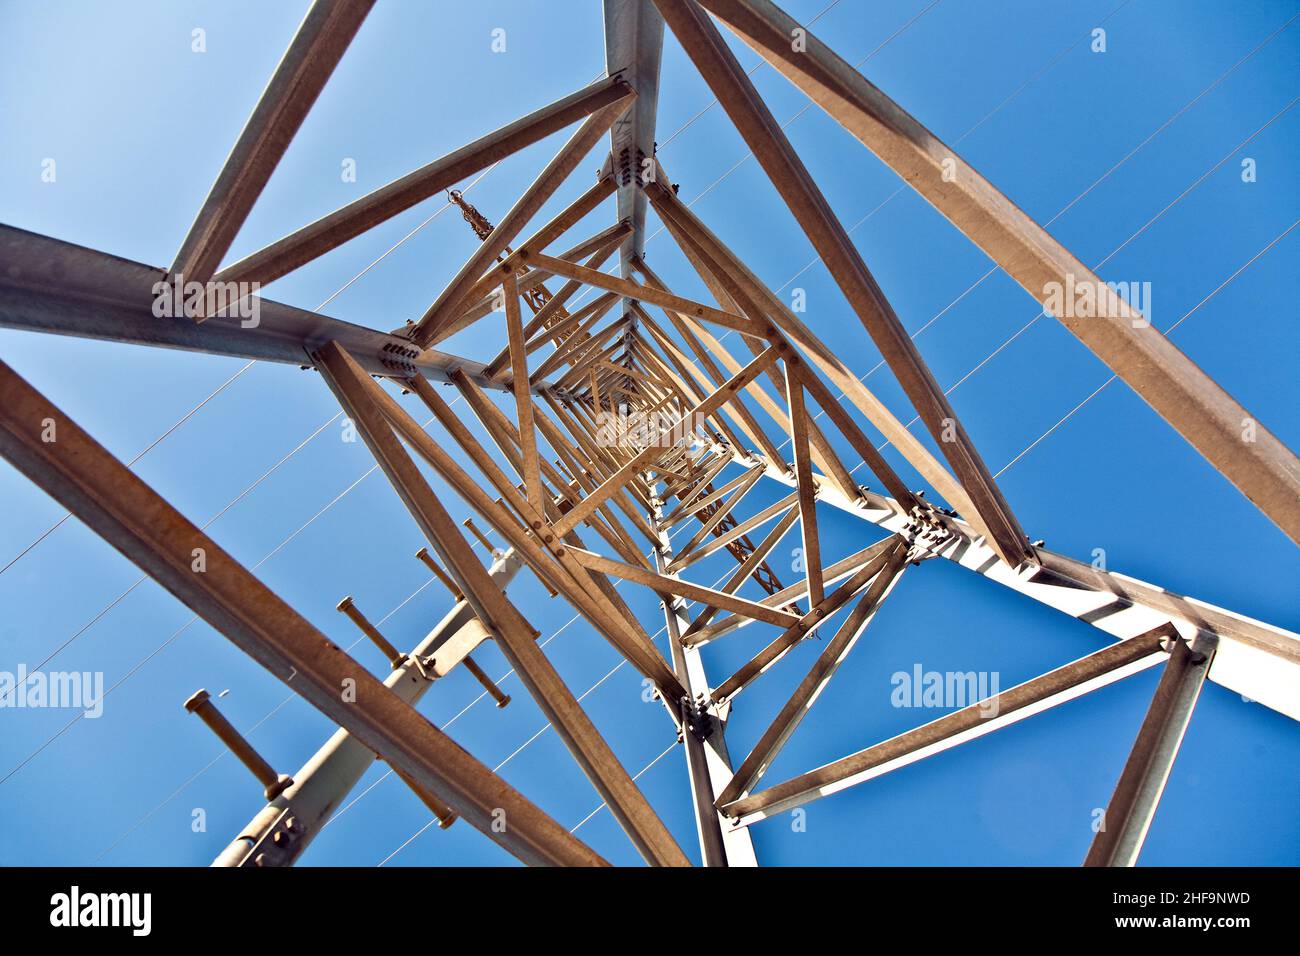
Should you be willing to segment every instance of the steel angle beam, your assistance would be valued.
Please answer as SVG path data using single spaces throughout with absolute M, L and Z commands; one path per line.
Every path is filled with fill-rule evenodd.
M 527 864 L 602 865 L 605 861 L 433 725 L 333 643 L 12 370 L 0 362 L 0 451 L 13 465 L 244 652 L 366 746 L 423 787 L 442 796 L 461 817 Z M 512 824 L 504 831 L 494 824 L 503 808 Z M 350 685 L 356 691 L 354 700 L 339 690 Z
M 1056 706 L 1159 663 L 1166 655 L 1165 647 L 1178 643 L 1175 629 L 1168 624 L 1147 633 L 1110 646 L 1071 663 L 868 748 L 767 789 L 724 805 L 723 813 L 747 825 L 880 776 Z
M 0 223 L 0 327 L 11 328 L 305 366 L 315 365 L 310 355 L 331 340 L 343 344 L 368 374 L 408 376 L 416 370 L 432 380 L 449 381 L 451 373 L 459 368 L 485 388 L 502 390 L 504 386 L 485 375 L 483 363 L 431 349 L 417 349 L 410 340 L 253 295 L 241 303 L 235 294 L 228 315 L 210 317 L 201 324 L 172 314 L 172 299 L 165 300 L 167 271 Z M 533 382 L 533 391 L 537 394 L 550 387 L 546 382 Z
M 622 249 L 621 276 L 631 278 L 633 261 L 644 253 L 647 200 L 636 179 L 647 169 L 653 171 L 660 65 L 663 42 L 664 22 L 651 0 L 604 0 L 604 22 L 607 72 L 612 75 L 619 71 L 637 93 L 636 99 L 611 128 L 611 166 L 618 183 L 617 216 L 633 225 L 633 239 Z

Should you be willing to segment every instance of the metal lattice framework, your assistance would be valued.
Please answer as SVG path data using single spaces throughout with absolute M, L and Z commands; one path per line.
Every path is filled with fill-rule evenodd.
M 1135 861 L 1203 682 L 1208 678 L 1300 720 L 1300 637 L 1031 544 L 869 269 L 709 17 L 716 17 L 893 169 L 1035 298 L 1055 283 L 1095 289 L 1099 316 L 1059 320 L 1290 537 L 1300 542 L 1300 462 L 1262 425 L 1241 441 L 1246 411 L 1074 256 L 926 129 L 795 21 L 766 0 L 605 0 L 608 76 L 428 164 L 233 264 L 222 264 L 239 229 L 374 1 L 316 0 L 275 73 L 169 269 L 149 267 L 9 227 L 0 227 L 0 325 L 309 366 L 319 371 L 431 545 L 418 555 L 453 594 L 454 608 L 410 654 L 394 649 L 348 597 L 339 606 L 381 647 L 393 667 L 382 681 L 329 640 L 8 367 L 0 364 L 0 450 L 17 468 L 341 728 L 293 778 L 276 775 L 200 693 L 188 702 L 259 776 L 269 801 L 219 859 L 224 866 L 292 864 L 378 755 L 449 825 L 458 815 L 527 864 L 603 864 L 597 854 L 420 715 L 413 707 L 437 679 L 463 663 L 503 706 L 508 702 L 469 655 L 483 641 L 494 640 L 641 855 L 652 865 L 687 865 L 688 859 L 551 664 L 505 586 L 526 566 L 653 684 L 684 745 L 703 861 L 710 866 L 756 863 L 747 825 L 972 739 L 1152 666 L 1164 672 L 1087 862 L 1112 866 Z M 763 775 L 905 571 L 935 557 L 949 561 L 1097 627 L 1115 640 L 1103 649 L 981 702 L 769 787 Z M 942 461 L 678 198 L 654 152 L 657 85 L 666 22 L 796 219 L 936 442 Z M 452 193 L 482 242 L 416 323 L 383 333 L 261 298 L 256 328 L 205 298 L 193 319 L 155 317 L 157 282 L 268 283 L 526 146 L 575 123 L 578 128 L 496 226 Z M 724 740 L 730 703 L 793 648 L 824 628 L 833 634 L 752 751 L 734 766 Z M 650 204 L 713 297 L 712 305 L 674 295 L 642 259 Z M 419 458 L 510 545 L 488 569 L 422 474 Z M 705 672 L 699 648 L 755 623 L 774 625 L 777 635 L 734 673 L 717 682 Z M 887 536 L 837 560 L 822 554 L 817 504 L 877 527 Z M 525 234 L 543 205 L 606 136 L 611 153 L 597 182 L 557 216 Z M 636 583 L 663 597 L 670 652 L 665 658 L 610 581 Z M 500 353 L 484 363 L 436 350 L 455 331 L 504 318 Z M 908 488 L 868 439 L 859 416 L 892 442 L 947 506 Z M 797 522 L 807 570 L 800 581 L 783 586 L 765 560 Z M 809 411 L 816 406 L 889 494 L 861 486 Z M 464 457 L 450 454 L 375 379 L 415 394 Z M 553 249 L 571 227 L 616 195 L 616 223 L 562 252 Z M 685 572 L 722 548 L 736 558 L 735 572 L 719 587 L 692 583 Z M 450 383 L 485 429 L 493 448 L 480 442 L 430 383 Z M 746 499 L 762 481 L 786 484 L 790 495 L 759 509 Z M 794 451 L 788 463 L 747 402 L 780 426 Z M 746 351 L 733 356 L 713 330 L 736 332 Z M 674 551 L 668 532 L 691 521 L 694 533 Z M 584 286 L 601 293 L 581 309 L 565 307 Z M 767 595 L 755 601 L 737 593 L 752 578 Z M 513 418 L 491 396 L 501 390 L 512 397 Z M 194 548 L 207 553 L 204 574 L 191 569 Z M 618 276 L 601 270 L 618 253 Z

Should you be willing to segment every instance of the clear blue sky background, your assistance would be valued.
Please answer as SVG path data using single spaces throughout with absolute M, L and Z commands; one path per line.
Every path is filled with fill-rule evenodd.
M 1155 325 L 1174 323 L 1298 219 L 1300 40 L 1296 2 L 840 0 L 812 30 L 862 69 L 1040 223 L 1082 195 L 1049 229 L 1082 259 L 1109 280 L 1151 281 Z M 35 665 L 61 647 L 49 668 L 104 671 L 113 690 L 98 721 L 55 710 L 0 710 L 0 864 L 207 864 L 260 804 L 260 787 L 180 705 L 195 688 L 231 689 L 222 707 L 281 771 L 293 772 L 331 732 L 326 721 L 150 581 L 94 535 L 71 520 L 0 575 L 0 670 Z M 156 265 L 167 265 L 307 6 L 306 2 L 0 2 L 0 221 Z M 211 524 L 211 533 L 337 642 L 357 637 L 333 606 L 347 592 L 375 620 L 396 645 L 409 648 L 446 609 L 446 598 L 411 555 L 423 542 L 361 443 L 342 443 L 335 405 L 317 374 L 257 363 L 139 460 L 134 469 L 198 524 L 210 520 L 293 450 L 300 449 Z M 379 2 L 313 110 L 235 244 L 237 258 L 437 156 L 591 81 L 605 70 L 599 4 L 585 2 Z M 759 859 L 772 864 L 1075 864 L 1082 859 L 1156 682 L 1151 671 L 977 742 L 809 806 L 805 833 L 780 817 L 753 828 Z M 1124 386 L 1109 386 L 999 479 L 1027 531 L 1084 560 L 1103 547 L 1111 568 L 1291 629 L 1300 629 L 1297 549 Z M 1036 316 L 1038 304 L 999 271 L 977 285 L 988 259 L 836 125 L 765 65 L 753 78 L 847 226 L 867 261 L 910 331 L 936 319 L 916 340 L 942 386 L 951 387 Z M 771 784 L 937 716 L 889 706 L 890 675 L 899 670 L 997 670 L 1003 688 L 1101 647 L 1105 635 L 939 560 L 907 574 L 767 778 Z M 1208 684 L 1143 856 L 1144 864 L 1300 863 L 1300 734 L 1291 720 Z M 660 103 L 661 158 L 684 197 L 773 287 L 806 289 L 810 323 L 861 373 L 879 356 L 819 263 L 797 227 L 721 110 L 711 95 L 669 35 Z M 0 355 L 121 458 L 129 461 L 243 367 L 237 360 L 1 331 Z M 1291 232 L 1176 330 L 1175 342 L 1293 448 L 1299 447 L 1296 234 Z M 997 472 L 1110 376 L 1056 321 L 1035 321 L 951 394 L 988 465 Z M 600 802 L 513 676 L 503 683 L 515 703 L 495 711 L 459 671 L 429 692 L 421 709 L 479 757 L 568 826 L 578 826 Z M 663 708 L 640 701 L 640 680 L 589 627 L 522 573 L 510 594 L 549 640 L 546 649 L 631 770 L 642 771 L 673 743 Z M 440 214 L 327 305 L 326 313 L 386 330 L 422 313 L 477 242 L 453 208 Z M 307 864 L 377 864 L 426 824 L 428 812 L 390 777 L 334 821 L 304 857 Z M 438 196 L 268 288 L 270 297 L 314 309 L 444 205 Z M 6 464 L 0 464 L 0 566 L 58 520 L 63 510 Z M 822 645 L 810 641 L 740 697 L 732 724 L 733 751 L 746 752 Z M 387 865 L 506 864 L 512 860 L 466 824 L 422 833 Z M 563 140 L 563 133 L 503 161 L 468 194 L 488 218 L 498 219 Z M 687 850 L 697 855 L 682 755 L 675 750 L 646 770 L 639 783 Z M 706 294 L 666 235 L 650 240 L 647 259 L 684 295 Z M 856 551 L 880 532 L 829 510 L 823 516 L 827 559 Z M 609 813 L 597 813 L 577 833 L 613 862 L 638 862 Z M 769 633 L 756 625 L 711 647 L 705 661 L 718 681 Z M 450 341 L 449 349 L 486 359 L 505 339 L 492 318 Z M 542 213 L 556 212 L 593 181 L 603 144 Z M 889 374 L 866 380 L 905 422 L 913 413 Z M 623 588 L 652 631 L 662 622 L 656 601 Z M 574 230 L 574 241 L 613 221 L 612 202 Z M 815 17 L 830 0 L 788 0 L 795 17 Z M 1090 52 L 1090 30 L 1104 22 L 1108 51 Z M 788 582 L 793 535 L 773 561 Z M 494 648 L 478 657 L 498 676 L 508 669 Z M 492 28 L 507 29 L 507 53 L 490 52 Z M 207 53 L 191 53 L 192 28 L 206 29 Z M 363 644 L 354 653 L 382 674 L 380 656 Z M 701 564 L 696 580 L 711 583 L 726 565 Z M 916 488 L 922 483 L 890 448 L 888 458 Z M 1242 158 L 1256 160 L 1258 182 L 1241 181 Z M 343 159 L 356 159 L 358 182 L 341 182 Z M 43 159 L 57 160 L 57 182 L 41 182 Z M 193 809 L 206 809 L 207 832 L 191 832 Z

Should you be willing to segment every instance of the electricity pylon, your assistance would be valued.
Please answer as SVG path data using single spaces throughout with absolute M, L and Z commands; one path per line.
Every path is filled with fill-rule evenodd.
M 1029 539 L 875 279 L 709 16 L 735 33 L 904 179 L 1038 300 L 1061 288 L 1090 290 L 1093 315 L 1061 307 L 1055 316 L 1293 540 L 1300 540 L 1300 466 L 1295 455 L 1082 263 L 961 158 L 798 23 L 766 0 L 605 0 L 607 77 L 444 156 L 231 265 L 222 263 L 249 212 L 374 0 L 316 0 L 282 60 L 169 269 L 153 268 L 9 227 L 1 227 L 0 325 L 311 366 L 321 374 L 438 557 L 420 555 L 453 595 L 453 609 L 411 653 L 395 649 L 349 597 L 339 604 L 390 661 L 383 681 L 330 641 L 7 366 L 0 365 L 0 454 L 341 728 L 293 778 L 277 775 L 200 693 L 189 702 L 264 782 L 268 803 L 217 861 L 224 866 L 293 863 L 377 755 L 447 824 L 459 816 L 527 864 L 597 865 L 601 857 L 419 714 L 412 705 L 448 670 L 464 664 L 502 706 L 507 701 L 469 656 L 483 641 L 494 641 L 646 862 L 682 866 L 689 860 L 538 645 L 536 632 L 505 586 L 524 567 L 574 610 L 652 685 L 682 739 L 703 861 L 709 865 L 753 865 L 749 825 L 970 740 L 1153 666 L 1164 671 L 1087 863 L 1119 866 L 1136 860 L 1202 685 L 1208 678 L 1300 720 L 1300 637 L 1054 552 Z M 1093 625 L 1115 640 L 1098 651 L 973 705 L 780 783 L 762 786 L 768 768 L 904 573 L 937 557 Z M 668 25 L 810 241 L 938 446 L 936 457 L 843 362 L 680 198 L 654 152 L 660 49 Z M 417 320 L 386 333 L 253 296 L 249 288 L 280 277 L 525 146 L 576 123 L 577 129 L 496 225 L 452 193 L 482 242 Z M 824 649 L 750 752 L 734 763 L 725 736 L 731 703 L 802 642 L 826 630 Z M 711 295 L 711 305 L 674 294 L 644 260 L 645 222 L 651 206 Z M 418 457 L 508 544 L 489 570 L 422 474 Z M 769 627 L 772 638 L 734 674 L 707 674 L 700 648 L 750 626 Z M 610 154 L 595 183 L 552 219 L 534 226 L 538 211 L 606 138 Z M 647 588 L 663 601 L 670 653 L 665 657 L 615 588 L 613 578 Z M 864 524 L 865 546 L 839 558 L 823 552 L 818 513 L 834 508 Z M 475 360 L 437 350 L 453 334 L 481 321 L 501 328 L 499 353 Z M 766 559 L 797 523 L 804 562 L 802 579 L 782 586 Z M 942 504 L 907 486 L 872 444 L 862 421 L 891 441 Z M 686 572 L 724 548 L 737 566 L 720 587 L 691 582 Z M 614 224 L 557 252 L 568 231 L 614 197 Z M 156 316 L 159 288 L 200 289 L 180 319 Z M 412 393 L 436 419 L 442 436 L 431 437 L 383 385 Z M 490 437 L 482 443 L 431 384 L 451 384 Z M 765 482 L 791 489 L 774 504 L 755 508 L 750 493 Z M 858 466 L 871 471 L 883 494 L 854 480 Z M 584 286 L 600 293 L 581 309 L 568 305 Z M 732 354 L 718 332 L 734 333 L 743 351 Z M 685 526 L 691 537 L 673 548 L 668 533 Z M 253 328 L 239 320 L 247 306 L 259 310 Z M 739 593 L 752 580 L 762 597 Z

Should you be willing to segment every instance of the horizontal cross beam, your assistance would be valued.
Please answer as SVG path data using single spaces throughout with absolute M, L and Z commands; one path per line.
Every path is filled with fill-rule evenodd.
M 378 375 L 409 375 L 418 372 L 433 380 L 447 382 L 458 369 L 486 388 L 503 391 L 504 385 L 486 374 L 483 363 L 431 349 L 419 349 L 405 338 L 253 295 L 241 300 L 242 292 L 231 293 L 229 315 L 211 316 L 200 325 L 170 312 L 172 287 L 167 282 L 164 270 L 0 223 L 0 327 L 167 348 L 308 367 L 315 364 L 311 354 L 331 340 L 344 345 L 367 373 Z M 545 392 L 551 385 L 534 377 L 532 392 Z

